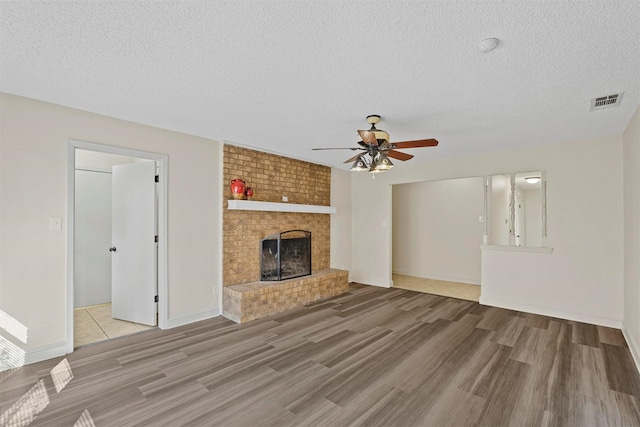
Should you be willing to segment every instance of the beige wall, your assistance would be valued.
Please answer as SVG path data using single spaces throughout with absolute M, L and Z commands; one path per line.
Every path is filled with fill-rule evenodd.
M 337 213 L 330 216 L 330 231 L 331 237 L 330 264 L 331 268 L 346 270 L 351 270 L 352 260 L 352 231 L 351 198 L 351 172 L 338 169 L 332 167 L 331 178 L 331 206 L 337 207 Z
M 50 355 L 59 350 L 66 340 L 66 231 L 49 231 L 49 217 L 60 217 L 66 225 L 67 187 L 67 151 L 69 139 L 103 144 L 169 155 L 168 189 L 168 315 L 173 325 L 219 314 L 220 164 L 220 144 L 214 141 L 159 129 L 2 93 L 0 99 L 1 122 L 0 127 L 0 308 L 28 328 L 28 343 L 19 345 L 27 352 L 27 361 L 37 359 L 33 354 Z
M 622 279 L 623 236 L 622 227 L 622 136 L 618 135 L 589 140 L 560 143 L 462 158 L 441 160 L 420 164 L 408 162 L 372 179 L 367 173 L 355 174 L 352 179 L 352 213 L 357 220 L 353 224 L 353 266 L 350 279 L 367 284 L 389 287 L 391 274 L 390 226 L 391 222 L 391 185 L 395 184 L 536 170 L 545 171 L 548 182 L 548 232 L 547 245 L 553 247 L 553 254 L 494 252 L 482 267 L 482 298 L 487 302 L 562 317 L 616 326 L 621 326 L 623 308 Z M 369 248 L 376 248 L 377 263 L 368 262 Z
M 640 107 L 635 114 L 623 135 L 623 152 L 624 192 L 624 309 L 623 330 L 637 365 L 640 367 Z

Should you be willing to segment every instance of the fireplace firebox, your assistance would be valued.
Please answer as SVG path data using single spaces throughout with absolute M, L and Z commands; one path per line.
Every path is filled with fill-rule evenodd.
M 311 232 L 302 230 L 291 230 L 267 236 L 261 240 L 261 281 L 279 281 L 309 275 L 311 274 Z

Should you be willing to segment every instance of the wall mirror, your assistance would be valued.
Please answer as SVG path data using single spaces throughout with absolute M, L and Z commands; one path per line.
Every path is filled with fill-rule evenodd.
M 544 247 L 546 242 L 546 181 L 542 170 L 494 175 L 487 177 L 485 187 L 485 244 L 494 245 L 529 247 Z

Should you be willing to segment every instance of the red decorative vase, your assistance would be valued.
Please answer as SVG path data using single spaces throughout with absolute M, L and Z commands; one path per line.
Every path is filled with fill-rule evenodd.
M 245 195 L 247 200 L 250 200 L 252 197 L 254 193 L 252 188 L 251 187 L 247 187 L 245 190 Z
M 245 195 L 245 183 L 243 180 L 239 179 L 235 179 L 231 180 L 231 187 L 230 185 L 232 197 L 237 200 L 239 200 L 244 199 Z

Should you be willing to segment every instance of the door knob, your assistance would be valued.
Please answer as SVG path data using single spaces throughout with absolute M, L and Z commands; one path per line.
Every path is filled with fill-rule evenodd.
M 116 252 L 116 247 L 114 246 L 115 247 L 110 247 L 109 250 L 111 252 Z

